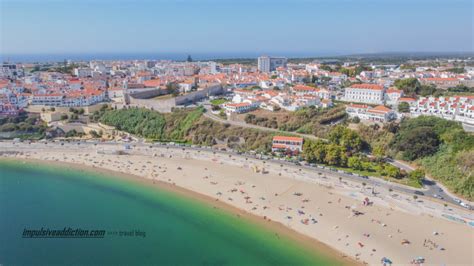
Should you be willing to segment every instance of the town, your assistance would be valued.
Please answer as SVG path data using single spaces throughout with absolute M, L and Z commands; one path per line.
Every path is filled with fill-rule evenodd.
M 356 62 L 324 61 L 305 63 L 289 63 L 286 57 L 260 56 L 255 65 L 241 64 L 224 64 L 211 61 L 193 62 L 190 56 L 186 62 L 149 60 L 135 61 L 119 61 L 63 62 L 42 70 L 42 64 L 3 64 L 0 70 L 0 115 L 14 116 L 25 110 L 34 112 L 57 107 L 93 109 L 96 104 L 110 103 L 117 107 L 138 106 L 168 112 L 175 107 L 195 106 L 210 99 L 223 98 L 219 108 L 224 115 L 247 113 L 257 109 L 295 111 L 305 107 L 330 108 L 336 103 L 345 104 L 348 117 L 377 122 L 385 122 L 423 115 L 428 115 L 461 122 L 471 131 L 474 124 L 474 96 L 469 94 L 474 86 L 474 67 L 468 66 L 472 59 L 456 60 L 408 62 L 400 65 L 363 65 Z M 59 119 L 64 108 L 56 108 L 58 115 L 48 116 Z
M 0 0 L 0 236 L 0 265 L 271 265 L 467 265 L 474 265 L 474 61 L 472 0 L 375 0 L 152 1 L 148 0 L 118 1 L 30 1 Z

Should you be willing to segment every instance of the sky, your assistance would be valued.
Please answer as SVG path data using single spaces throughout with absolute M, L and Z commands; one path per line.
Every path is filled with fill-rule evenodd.
M 314 55 L 393 52 L 474 52 L 473 41 L 474 8 L 472 0 L 246 0 L 239 1 L 225 0 L 114 0 L 0 0 L 0 53 L 4 55 L 14 54 L 119 53 L 241 53 L 287 55 L 295 54 Z

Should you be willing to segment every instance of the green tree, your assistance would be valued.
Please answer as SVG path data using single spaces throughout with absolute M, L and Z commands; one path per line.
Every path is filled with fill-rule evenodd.
M 423 180 L 425 176 L 425 172 L 424 171 L 420 169 L 416 169 L 416 170 L 410 172 L 408 175 L 409 178 L 414 181 L 420 185 L 422 185 L 422 180 Z
M 374 145 L 374 147 L 372 149 L 372 154 L 379 160 L 385 156 L 385 151 L 383 146 L 381 145 Z
M 435 95 L 437 91 L 436 87 L 432 85 L 421 85 L 418 93 L 422 96 L 427 97 L 425 96 Z
M 101 136 L 94 130 L 92 130 L 88 133 L 94 138 L 98 138 Z
M 398 88 L 404 91 L 405 94 L 412 96 L 418 94 L 420 89 L 421 85 L 418 80 L 419 79 L 413 78 L 408 78 L 404 79 L 399 79 L 394 82 L 394 85 Z
M 338 145 L 334 144 L 328 144 L 327 147 L 325 156 L 324 161 L 329 165 L 335 165 L 346 166 L 347 164 L 347 155 L 346 157 L 344 148 Z
M 320 163 L 324 163 L 325 161 L 326 156 L 327 152 L 328 144 L 321 140 L 317 140 L 314 145 L 314 156 L 316 161 Z
M 343 146 L 346 150 L 347 151 L 353 152 L 357 152 L 361 150 L 363 145 L 363 142 L 359 135 L 354 131 L 342 125 L 337 125 L 339 126 L 334 127 L 329 134 L 329 140 L 333 143 Z
M 400 169 L 390 164 L 387 164 L 383 167 L 382 174 L 385 175 L 389 177 L 396 178 L 400 178 L 401 176 L 401 174 Z
M 401 102 L 398 106 L 398 111 L 401 113 L 409 113 L 410 111 L 410 107 L 408 103 L 406 102 Z
M 432 128 L 428 127 L 419 127 L 409 131 L 402 130 L 396 135 L 395 140 L 393 146 L 397 150 L 402 151 L 402 155 L 404 159 L 409 160 L 414 160 L 425 156 L 430 155 L 436 152 L 440 143 L 438 136 Z
M 327 150 L 327 145 L 324 141 L 320 140 L 313 141 L 311 140 L 307 140 L 304 142 L 303 149 L 303 155 L 305 159 L 309 162 L 326 163 L 326 159 L 325 161 Z
M 357 156 L 353 156 L 348 158 L 348 167 L 349 167 L 356 170 L 363 170 L 362 160 Z

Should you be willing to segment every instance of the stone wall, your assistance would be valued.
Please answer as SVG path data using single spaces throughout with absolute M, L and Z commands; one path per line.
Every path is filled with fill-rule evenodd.
M 72 107 L 77 110 L 81 108 L 85 109 L 84 110 L 84 114 L 87 115 L 91 114 L 95 111 L 99 111 L 102 106 L 103 105 L 108 103 L 100 103 L 94 105 L 82 107 Z M 51 112 L 49 111 L 51 107 L 52 106 L 36 105 L 29 105 L 26 109 L 27 112 L 38 113 L 42 113 L 42 109 L 44 108 L 46 112 Z M 53 107 L 55 108 L 55 112 L 60 113 L 69 113 L 69 108 L 71 107 Z
M 215 85 L 207 88 L 189 93 L 188 94 L 168 99 L 148 99 L 151 97 L 155 97 L 163 94 L 165 92 L 162 90 L 157 90 L 153 93 L 149 91 L 138 94 L 140 95 L 134 94 L 127 95 L 126 101 L 130 107 L 141 107 L 155 110 L 161 112 L 171 112 L 172 108 L 173 108 L 179 105 L 186 105 L 194 103 L 209 96 L 222 94 L 224 91 L 221 85 Z

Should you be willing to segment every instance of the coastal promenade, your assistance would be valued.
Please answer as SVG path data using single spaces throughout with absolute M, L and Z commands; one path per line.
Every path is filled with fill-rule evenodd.
M 415 200 L 412 195 L 393 191 L 348 179 L 342 179 L 334 172 L 266 160 L 261 160 L 208 149 L 196 149 L 185 147 L 143 144 L 69 142 L 48 142 L 26 143 L 0 142 L 1 156 L 23 160 L 40 160 L 45 163 L 78 165 L 81 169 L 106 169 L 173 185 L 194 191 L 258 216 L 267 221 L 272 220 L 299 233 L 318 240 L 347 256 L 359 261 L 378 265 L 382 257 L 387 257 L 396 263 L 406 264 L 417 255 L 425 257 L 428 263 L 469 265 L 473 263 L 471 253 L 474 216 L 470 211 L 445 205 L 425 197 Z M 427 246 L 427 240 L 434 244 Z

